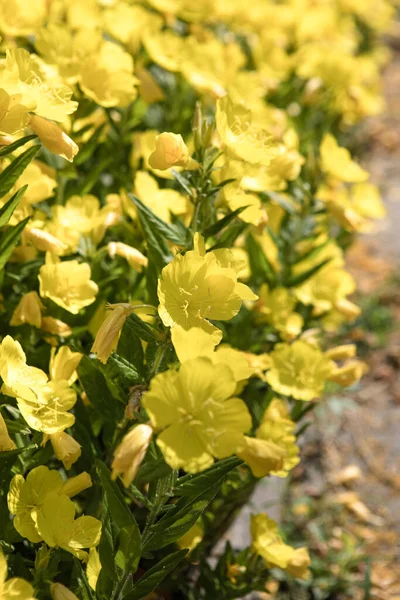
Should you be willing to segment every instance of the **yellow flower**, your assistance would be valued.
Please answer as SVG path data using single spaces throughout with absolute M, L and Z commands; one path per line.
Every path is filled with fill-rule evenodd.
M 367 180 L 369 176 L 368 172 L 363 169 L 354 161 L 351 158 L 350 152 L 345 148 L 339 146 L 333 135 L 329 134 L 325 134 L 320 147 L 321 163 L 322 170 L 329 176 L 337 180 L 347 182 L 363 182 Z
M 283 569 L 297 578 L 303 579 L 307 579 L 309 575 L 308 568 L 310 564 L 310 559 L 306 548 L 300 548 L 296 549 L 284 543 L 280 535 L 277 524 L 265 514 L 259 514 L 251 516 L 251 528 L 253 549 L 263 558 L 268 568 L 278 567 Z
M 92 589 L 96 590 L 97 581 L 102 567 L 101 564 L 98 551 L 94 548 L 91 548 L 89 552 L 89 558 L 87 564 L 86 570 L 86 574 L 89 584 Z
M 276 392 L 299 400 L 308 401 L 321 396 L 326 381 L 331 375 L 334 363 L 330 360 L 316 347 L 302 340 L 297 340 L 291 344 L 281 343 L 276 345 L 270 354 L 271 367 L 266 376 L 266 380 Z
M 277 444 L 270 440 L 257 438 L 253 438 L 245 436 L 245 446 L 237 455 L 248 464 L 252 472 L 255 477 L 263 477 L 275 470 L 282 468 L 285 455 L 285 450 L 279 447 Z
M 121 330 L 127 318 L 134 308 L 129 304 L 112 305 L 113 311 L 107 315 L 97 332 L 95 340 L 92 346 L 91 351 L 97 354 L 98 359 L 105 364 L 107 361 L 112 351 L 116 348 Z
M 76 404 L 76 392 L 69 385 L 67 381 L 61 380 L 57 381 L 50 381 L 45 385 L 33 389 L 36 398 L 33 401 L 17 396 L 18 407 L 22 415 L 30 427 L 38 431 L 48 434 L 58 433 L 73 425 L 75 421 L 75 416 L 68 412 Z M 11 395 L 7 389 L 7 394 Z
M 125 487 L 129 487 L 136 475 L 145 455 L 153 434 L 153 429 L 149 425 L 143 424 L 139 424 L 128 432 L 124 437 L 119 445 L 115 450 L 112 465 L 112 480 L 120 476 Z
M 29 125 L 39 138 L 43 145 L 51 152 L 59 155 L 72 163 L 74 156 L 79 152 L 79 148 L 71 138 L 67 134 L 63 132 L 61 128 L 52 122 L 36 115 L 32 115 L 29 122 Z
M 0 596 L 1 600 L 36 600 L 34 596 L 34 590 L 31 584 L 21 578 L 12 578 L 7 581 L 7 563 L 2 548 L 0 548 Z
M 344 360 L 348 358 L 354 358 L 356 355 L 357 349 L 355 344 L 347 344 L 343 345 L 337 346 L 325 352 L 325 354 L 330 360 L 337 361 Z
M 356 359 L 346 362 L 343 366 L 335 368 L 329 378 L 329 379 L 339 384 L 344 387 L 347 387 L 356 384 L 368 370 L 368 365 L 364 362 Z
M 22 234 L 22 244 L 32 244 L 37 249 L 41 251 L 54 253 L 60 255 L 67 249 L 67 245 L 51 234 L 38 227 L 30 226 L 26 226 Z
M 109 41 L 104 41 L 99 49 L 93 54 L 86 58 L 81 66 L 80 73 L 80 84 L 83 91 L 91 99 L 101 106 L 106 107 L 126 106 L 136 98 L 137 94 L 137 90 L 135 86 L 139 82 L 133 74 L 133 58 L 119 45 Z
M 6 58 L 0 62 L 0 87 L 6 89 L 10 95 L 21 94 L 21 102 L 29 110 L 42 117 L 56 121 L 62 121 L 77 109 L 78 103 L 71 100 L 72 91 L 69 87 L 64 85 L 54 76 L 49 77 L 48 82 L 45 65 L 36 55 L 30 55 L 27 50 L 20 48 L 6 50 Z
M 78 460 L 81 455 L 81 446 L 73 437 L 63 431 L 50 434 L 50 439 L 56 458 L 62 462 L 66 470 L 68 471 L 74 463 Z
M 147 267 L 148 259 L 137 249 L 122 242 L 109 242 L 107 247 L 110 257 L 113 258 L 117 255 L 122 257 L 126 259 L 130 267 L 138 271 L 142 271 L 142 267 Z
M 261 164 L 267 166 L 271 163 L 271 160 L 277 156 L 279 152 L 279 146 L 268 132 L 251 123 L 252 120 L 251 111 L 241 105 L 235 105 L 227 95 L 221 99 L 217 101 L 216 120 L 217 130 L 222 142 L 231 157 L 243 160 L 253 164 Z
M 200 166 L 195 160 L 190 157 L 189 151 L 181 135 L 169 132 L 165 132 L 156 137 L 156 148 L 148 159 L 149 164 L 153 169 L 165 170 L 175 166 L 180 166 L 189 169 L 196 169 Z
M 186 213 L 188 209 L 186 198 L 177 191 L 170 189 L 160 189 L 155 179 L 148 173 L 144 171 L 137 171 L 135 178 L 135 185 L 134 190 L 137 196 L 158 216 L 166 222 L 171 222 L 171 214 L 181 215 Z
M 28 400 L 36 400 L 35 389 L 46 384 L 48 379 L 47 375 L 41 370 L 37 368 L 26 365 L 26 356 L 19 342 L 15 341 L 11 336 L 6 336 L 2 341 L 0 347 L 0 375 L 3 381 L 3 385 L 2 390 L 5 394 Z
M 1 31 L 8 36 L 28 36 L 32 35 L 44 24 L 48 10 L 48 5 L 46 0 L 30 0 L 29 5 L 23 0 L 0 0 L 0 15 Z
M 40 294 L 42 298 L 49 298 L 58 305 L 73 314 L 78 314 L 81 309 L 93 303 L 98 292 L 98 287 L 96 283 L 90 279 L 91 273 L 90 266 L 86 263 L 80 263 L 76 260 L 62 262 L 55 256 L 47 253 L 45 265 L 41 267 L 39 272 Z
M 209 358 L 215 365 L 222 364 L 228 366 L 231 370 L 233 379 L 238 383 L 246 380 L 254 374 L 254 369 L 250 366 L 245 353 L 225 345 L 220 346 L 215 350 L 216 341 L 212 334 L 208 333 L 199 327 L 193 327 L 187 330 L 183 329 L 178 324 L 171 329 L 171 338 L 177 355 L 179 360 L 182 364 L 188 360 L 202 356 Z
M 54 583 L 50 585 L 50 592 L 52 600 L 79 600 L 76 595 L 71 592 L 67 587 L 60 583 Z
M 259 296 L 259 301 L 255 308 L 259 316 L 260 320 L 265 321 L 271 325 L 281 333 L 283 338 L 289 340 L 293 339 L 298 336 L 302 329 L 303 323 L 303 319 L 300 314 L 294 312 L 296 302 L 296 298 L 285 288 L 280 287 L 269 290 L 267 284 L 263 284 L 260 289 Z
M 53 317 L 47 316 L 42 318 L 41 329 L 46 332 L 51 333 L 49 334 L 56 335 L 62 337 L 68 337 L 72 334 L 72 330 L 69 325 L 60 320 Z
M 22 297 L 14 311 L 10 322 L 10 326 L 19 326 L 27 323 L 35 327 L 40 328 L 42 319 L 41 312 L 44 308 L 36 291 L 25 293 Z
M 7 497 L 9 510 L 11 514 L 15 515 L 13 523 L 16 530 L 30 541 L 35 543 L 43 540 L 37 530 L 32 515 L 32 511 L 36 509 L 40 510 L 47 495 L 51 492 L 73 496 L 92 485 L 89 475 L 85 473 L 64 482 L 59 472 L 55 470 L 50 470 L 45 466 L 39 466 L 32 470 L 28 475 L 26 480 L 20 475 L 15 475 L 10 484 L 10 488 Z
M 244 445 L 244 434 L 251 426 L 251 418 L 245 403 L 238 398 L 231 397 L 235 391 L 236 383 L 233 379 L 231 370 L 224 364 L 216 366 L 208 358 L 200 357 L 185 362 L 178 371 L 169 370 L 156 376 L 151 382 L 150 388 L 143 398 L 143 404 L 155 428 L 161 431 L 156 441 L 163 453 L 166 461 L 171 467 L 177 469 L 182 468 L 191 473 L 200 472 L 213 464 L 215 458 L 224 458 L 241 450 Z
M 10 437 L 7 428 L 7 426 L 0 412 L 0 452 L 3 452 L 15 449 L 16 446 Z
M 21 95 L 15 94 L 10 96 L 5 89 L 0 89 L 0 134 L 6 134 L 13 135 L 18 133 L 28 125 L 30 118 L 28 108 L 21 103 Z M 0 5 L 0 15 L 1 13 L 1 3 Z
M 170 264 L 163 268 L 158 285 L 159 314 L 164 324 L 170 327 L 178 324 L 186 330 L 192 327 L 199 327 L 209 333 L 214 334 L 216 342 L 221 339 L 221 332 L 207 319 L 228 320 L 232 318 L 239 312 L 243 300 L 253 300 L 258 299 L 249 287 L 237 281 L 237 275 L 233 269 L 220 264 L 225 254 L 216 255 L 213 251 L 205 253 L 204 242 L 203 238 L 196 233 L 195 240 L 195 249 L 183 255 L 177 255 Z
M 52 348 L 50 356 L 50 364 L 49 369 L 50 379 L 55 380 L 66 380 L 70 386 L 75 382 L 78 377 L 76 369 L 83 355 L 78 352 L 74 352 L 67 346 L 62 346 L 57 349 Z
M 82 516 L 75 520 L 75 504 L 65 495 L 60 495 L 55 492 L 50 492 L 46 496 L 39 511 L 36 507 L 32 511 L 32 517 L 39 535 L 50 548 L 59 547 L 69 552 L 78 558 L 86 561 L 89 555 L 83 549 L 97 546 L 100 540 L 101 530 L 101 521 L 91 516 Z

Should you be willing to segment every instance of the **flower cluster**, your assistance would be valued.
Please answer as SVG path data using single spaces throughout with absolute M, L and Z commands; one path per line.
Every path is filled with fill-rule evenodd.
M 356 385 L 366 369 L 353 344 L 329 348 L 327 332 L 340 335 L 342 326 L 355 323 L 361 311 L 352 298 L 356 285 L 345 265 L 345 251 L 357 232 L 369 232 L 386 213 L 379 192 L 345 144 L 353 125 L 383 109 L 379 74 L 390 57 L 381 36 L 392 27 L 395 0 L 201 0 L 0 0 L 0 478 L 0 513 L 4 519 L 0 536 L 0 599 L 29 600 L 123 599 L 148 597 L 162 582 L 170 597 L 199 597 L 241 597 L 264 586 L 277 567 L 289 577 L 308 578 L 311 559 L 306 548 L 293 548 L 283 540 L 276 523 L 263 514 L 251 518 L 252 545 L 243 552 L 228 547 L 213 573 L 207 557 L 261 477 L 286 477 L 300 461 L 298 421 L 323 398 L 326 387 Z

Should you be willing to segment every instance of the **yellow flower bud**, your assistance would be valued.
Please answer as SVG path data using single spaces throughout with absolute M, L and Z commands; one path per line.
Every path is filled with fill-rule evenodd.
M 106 363 L 111 353 L 115 348 L 117 344 L 120 332 L 128 316 L 132 311 L 132 307 L 128 304 L 120 304 L 108 315 L 98 331 L 95 340 L 91 349 L 92 352 L 96 353 L 98 358 L 101 362 Z
M 110 242 L 107 247 L 110 257 L 113 258 L 117 255 L 122 257 L 126 259 L 130 267 L 131 267 L 138 271 L 141 271 L 143 266 L 147 267 L 148 260 L 139 250 L 124 243 L 120 242 Z
M 146 424 L 140 424 L 129 431 L 124 437 L 121 443 L 115 451 L 112 466 L 112 479 L 114 480 L 120 475 L 125 487 L 129 487 L 136 475 L 145 455 L 153 433 L 152 427 Z
M 75 155 L 79 152 L 79 148 L 71 138 L 63 132 L 59 126 L 54 123 L 36 115 L 32 115 L 29 124 L 31 128 L 38 137 L 44 146 L 51 152 L 59 155 L 71 162 L 72 162 Z
M 55 454 L 58 459 L 63 462 L 65 469 L 69 470 L 73 464 L 77 461 L 81 454 L 81 446 L 73 437 L 63 431 L 55 433 L 49 435 L 50 439 Z
M 52 600 L 79 600 L 76 595 L 71 592 L 67 587 L 60 583 L 53 583 L 50 587 L 50 591 Z
M 332 381 L 336 382 L 342 386 L 347 387 L 354 384 L 359 381 L 364 374 L 368 371 L 368 367 L 366 363 L 362 361 L 358 360 L 354 360 L 346 363 L 343 367 L 339 367 L 333 371 L 329 378 Z
M 0 412 L 0 452 L 3 452 L 15 449 L 15 445 L 14 443 L 9 436 L 6 424 Z
M 41 325 L 41 329 L 51 334 L 56 335 L 62 337 L 67 337 L 72 334 L 72 330 L 69 325 L 60 320 L 50 316 L 46 317 L 43 317 Z
M 82 472 L 77 476 L 70 478 L 64 483 L 61 491 L 68 496 L 72 497 L 89 488 L 92 486 L 92 481 L 90 475 L 86 472 Z
M 352 358 L 356 356 L 356 344 L 347 344 L 345 345 L 341 345 L 333 348 L 325 352 L 325 356 L 334 361 L 338 361 L 347 359 Z
M 350 301 L 346 298 L 341 298 L 343 299 L 338 300 L 335 306 L 338 311 L 344 315 L 347 319 L 352 320 L 356 319 L 360 314 L 361 311 L 359 307 Z
M 62 253 L 69 247 L 56 237 L 48 232 L 43 230 L 36 227 L 27 227 L 23 233 L 23 239 L 25 243 L 29 242 L 36 248 L 41 251 L 46 252 L 50 252 L 58 254 Z
M 199 167 L 199 163 L 191 158 L 189 154 L 189 151 L 181 135 L 169 132 L 165 132 L 156 137 L 156 149 L 149 157 L 148 161 L 150 166 L 155 169 L 164 170 L 176 166 L 181 166 L 187 169 L 196 169 Z
M 10 322 L 10 326 L 19 326 L 27 323 L 40 329 L 42 320 L 41 311 L 44 309 L 36 290 L 23 295 L 20 301 L 14 311 Z

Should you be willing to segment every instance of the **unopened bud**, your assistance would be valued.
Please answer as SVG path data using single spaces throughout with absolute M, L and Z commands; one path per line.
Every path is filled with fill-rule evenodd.
M 62 337 L 67 337 L 72 334 L 72 330 L 69 325 L 60 320 L 53 317 L 47 316 L 49 317 L 43 317 L 41 324 L 41 329 L 48 333 Z
M 122 257 L 126 259 L 130 267 L 131 267 L 138 271 L 141 271 L 143 266 L 146 267 L 148 263 L 148 259 L 140 251 L 133 247 L 121 242 L 110 242 L 107 247 L 110 257 L 113 258 L 117 255 Z
M 349 320 L 354 320 L 360 315 L 361 311 L 359 307 L 347 299 L 343 298 L 336 302 L 335 308 L 341 313 Z
M 75 155 L 79 152 L 79 148 L 71 138 L 61 130 L 59 126 L 54 123 L 36 115 L 32 115 L 29 124 L 31 128 L 38 137 L 44 146 L 51 152 L 59 155 L 71 162 L 72 162 Z
M 58 254 L 61 254 L 69 247 L 56 237 L 48 232 L 38 228 L 34 227 L 27 227 L 23 233 L 23 239 L 25 243 L 28 242 L 30 243 L 37 249 L 44 252 L 50 252 Z
M 149 157 L 148 161 L 150 166 L 153 168 L 161 170 L 165 170 L 175 166 L 180 166 L 190 170 L 196 169 L 200 166 L 199 163 L 190 157 L 188 149 L 181 135 L 169 132 L 165 132 L 156 137 L 156 149 Z
M 60 583 L 53 583 L 50 587 L 50 592 L 52 600 L 79 600 L 76 595 L 71 592 L 67 587 Z
M 121 443 L 117 448 L 114 454 L 114 459 L 112 465 L 112 479 L 114 480 L 120 475 L 125 487 L 129 487 L 135 477 L 140 466 L 143 460 L 150 442 L 153 432 L 152 427 L 146 424 L 140 424 L 129 431 L 124 437 Z
M 63 464 L 66 470 L 69 470 L 73 464 L 77 461 L 81 454 L 81 446 L 73 437 L 63 431 L 51 434 L 49 436 L 55 455 Z
M 83 472 L 76 476 L 68 479 L 64 484 L 61 491 L 68 496 L 72 497 L 89 488 L 92 486 L 92 481 L 90 476 L 87 472 Z
M 347 344 L 345 345 L 341 345 L 333 348 L 325 352 L 325 356 L 330 359 L 334 361 L 338 361 L 356 357 L 356 344 Z
M 15 445 L 11 438 L 10 438 L 6 424 L 0 412 L 0 452 L 3 452 L 15 449 Z
M 92 347 L 91 351 L 97 354 L 97 358 L 103 363 L 106 363 L 112 351 L 116 348 L 121 330 L 127 318 L 132 311 L 132 307 L 128 304 L 115 305 L 114 310 L 106 318 L 99 329 Z
M 40 328 L 42 320 L 41 311 L 43 310 L 43 306 L 36 291 L 32 291 L 24 294 L 14 311 L 9 325 L 13 327 L 22 325 L 26 323 L 38 328 Z

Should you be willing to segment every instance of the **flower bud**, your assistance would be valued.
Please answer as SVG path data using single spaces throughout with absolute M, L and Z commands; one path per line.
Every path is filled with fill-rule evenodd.
M 347 299 L 343 298 L 338 300 L 335 306 L 338 311 L 345 316 L 348 320 L 355 320 L 359 316 L 361 311 L 359 307 Z
M 150 442 L 153 432 L 152 427 L 146 424 L 140 424 L 129 431 L 124 437 L 121 443 L 115 451 L 112 466 L 112 479 L 114 480 L 120 475 L 125 487 L 129 487 L 135 477 L 138 470 L 143 460 Z
M 63 431 L 55 433 L 49 435 L 50 439 L 55 455 L 63 464 L 66 470 L 69 470 L 73 464 L 77 461 L 81 454 L 81 446 L 73 437 Z
M 92 481 L 90 476 L 87 472 L 83 472 L 76 476 L 68 479 L 64 484 L 61 491 L 63 493 L 70 497 L 70 498 L 91 487 L 92 485 Z
M 6 424 L 0 412 L 0 452 L 3 452 L 15 449 L 15 447 L 16 447 L 14 443 L 11 439 L 8 432 Z
M 50 592 L 52 600 L 79 600 L 76 595 L 71 592 L 67 587 L 60 583 L 53 583 L 50 587 Z
M 60 320 L 50 316 L 46 317 L 42 317 L 41 329 L 51 334 L 56 335 L 62 337 L 67 337 L 72 334 L 72 330 L 69 325 Z
M 32 115 L 29 124 L 31 128 L 38 137 L 44 146 L 51 152 L 59 155 L 71 162 L 72 162 L 75 155 L 79 152 L 79 148 L 71 138 L 63 132 L 59 126 L 54 123 L 36 115 Z
M 128 304 L 115 305 L 114 310 L 108 315 L 100 327 L 98 331 L 94 342 L 91 351 L 97 354 L 98 359 L 103 363 L 106 363 L 111 353 L 115 348 L 118 342 L 119 335 L 127 317 L 132 311 L 132 307 Z
M 32 291 L 24 294 L 14 311 L 10 322 L 10 326 L 19 326 L 26 323 L 38 328 L 40 328 L 42 320 L 41 311 L 43 310 L 43 306 L 36 291 Z
M 130 267 L 138 271 L 141 271 L 143 266 L 146 267 L 148 263 L 148 259 L 140 251 L 133 247 L 121 242 L 110 242 L 107 247 L 110 257 L 113 258 L 117 255 L 122 257 L 126 259 Z
M 23 239 L 25 243 L 29 242 L 37 249 L 44 252 L 50 252 L 58 254 L 62 253 L 69 247 L 56 237 L 48 232 L 38 228 L 34 227 L 27 227 L 23 233 Z
M 156 149 L 149 157 L 148 161 L 150 166 L 155 169 L 164 170 L 176 166 L 181 166 L 187 169 L 197 169 L 200 165 L 190 157 L 188 149 L 181 135 L 169 132 L 165 132 L 156 137 Z
M 333 348 L 325 352 L 325 356 L 334 361 L 338 361 L 347 359 L 352 358 L 356 356 L 356 344 L 347 344 L 345 345 L 341 345 Z
M 329 379 L 339 384 L 344 387 L 347 387 L 354 384 L 358 382 L 364 374 L 368 371 L 368 367 L 366 363 L 362 361 L 358 360 L 354 360 L 346 363 L 343 367 L 339 367 L 334 370 L 330 376 Z
M 78 352 L 74 352 L 67 346 L 62 346 L 56 353 L 56 349 L 52 348 L 51 352 L 49 373 L 52 380 L 67 380 L 69 385 L 72 385 L 76 380 L 78 376 L 76 370 L 77 367 L 83 355 Z

